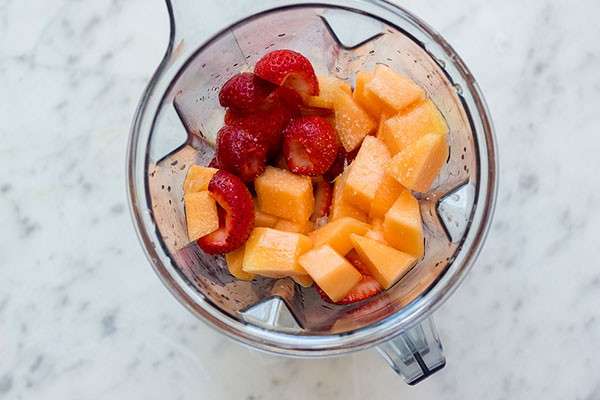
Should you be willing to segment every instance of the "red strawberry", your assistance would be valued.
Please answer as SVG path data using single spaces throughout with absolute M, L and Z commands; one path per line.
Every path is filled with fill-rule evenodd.
M 333 190 L 331 184 L 320 177 L 314 184 L 315 190 L 315 205 L 314 212 L 311 219 L 313 222 L 318 220 L 320 218 L 327 216 L 329 212 L 332 200 Z
M 380 293 L 382 289 L 381 285 L 372 277 L 368 275 L 363 275 L 361 279 L 350 291 L 344 298 L 334 303 L 321 288 L 315 285 L 319 294 L 323 300 L 331 303 L 343 305 L 344 304 L 349 304 L 361 301 Z
M 251 181 L 263 172 L 266 166 L 267 153 L 267 149 L 266 145 L 247 129 L 234 125 L 229 125 L 220 129 L 217 135 L 217 161 L 220 167 L 238 176 L 244 181 Z
M 251 112 L 257 110 L 263 103 L 273 90 L 273 85 L 250 72 L 244 72 L 233 76 L 223 85 L 219 93 L 219 101 L 222 107 L 230 107 L 247 112 Z
M 201 249 L 210 254 L 220 254 L 233 251 L 241 247 L 247 240 L 254 226 L 254 221 L 255 215 L 252 197 L 245 185 L 239 178 L 223 170 L 219 170 L 212 178 L 209 183 L 208 190 L 212 196 L 223 210 L 225 214 L 224 221 L 216 231 L 197 240 L 197 242 Z
M 262 57 L 255 65 L 254 73 L 263 79 L 280 86 L 287 86 L 294 89 L 302 96 L 314 96 L 319 94 L 318 81 L 313 68 L 309 60 L 301 54 L 290 50 L 275 50 Z
M 299 111 L 301 106 L 303 106 L 303 101 L 301 96 L 293 89 L 284 86 L 280 86 L 273 91 L 266 100 L 267 106 L 268 108 L 269 102 L 277 102 L 287 108 L 291 112 L 295 114 Z
M 220 169 L 218 161 L 216 156 L 212 158 L 212 159 L 208 165 L 208 167 L 219 169 Z
M 283 152 L 287 162 L 288 168 L 293 172 L 297 174 L 313 176 L 321 175 L 329 169 L 334 161 L 338 150 L 338 146 L 336 134 L 332 126 L 324 118 L 315 116 L 305 116 L 291 120 L 284 132 Z

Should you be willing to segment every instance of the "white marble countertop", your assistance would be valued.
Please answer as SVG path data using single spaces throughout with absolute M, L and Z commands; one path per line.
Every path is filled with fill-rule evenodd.
M 136 239 L 126 206 L 124 166 L 126 139 L 136 103 L 167 42 L 168 21 L 162 0 L 104 0 L 84 1 L 50 0 L 0 0 L 0 316 L 0 399 L 369 399 L 600 399 L 600 206 L 598 162 L 600 151 L 600 25 L 593 22 L 600 9 L 598 0 L 525 2 L 517 0 L 466 1 L 406 0 L 401 3 L 429 22 L 453 44 L 478 78 L 494 117 L 500 151 L 501 186 L 495 222 L 484 251 L 468 280 L 436 315 L 448 360 L 445 370 L 415 387 L 407 387 L 373 350 L 329 360 L 283 359 L 253 352 L 216 334 L 179 305 L 153 274 Z M 236 1 L 206 1 L 208 16 L 220 2 L 235 8 Z

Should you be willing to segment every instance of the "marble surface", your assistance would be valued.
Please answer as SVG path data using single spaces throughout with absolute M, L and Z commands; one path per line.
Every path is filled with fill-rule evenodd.
M 446 369 L 415 387 L 407 387 L 372 350 L 326 361 L 286 359 L 260 354 L 223 338 L 198 321 L 174 300 L 150 269 L 135 236 L 126 206 L 124 164 L 128 130 L 138 98 L 167 45 L 168 23 L 162 0 L 139 0 L 0 0 L 0 293 L 0 399 L 364 399 L 600 399 L 600 241 L 600 176 L 598 168 L 600 112 L 600 27 L 591 16 L 600 13 L 598 0 L 524 2 L 516 0 L 466 1 L 407 0 L 400 3 L 427 20 L 453 44 L 478 78 L 494 117 L 500 149 L 501 184 L 495 223 L 477 266 L 462 287 L 436 315 L 448 360 Z M 225 3 L 227 11 L 239 6 L 239 1 L 205 1 L 207 17 Z

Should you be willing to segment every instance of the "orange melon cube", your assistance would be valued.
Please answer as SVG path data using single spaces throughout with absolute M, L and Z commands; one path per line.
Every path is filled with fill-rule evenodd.
M 364 262 L 368 269 L 370 274 L 381 284 L 384 289 L 388 289 L 408 272 L 416 264 L 416 259 L 414 256 L 407 254 L 374 240 L 353 234 L 351 237 L 354 247 L 360 258 Z
M 293 276 L 292 278 L 295 282 L 304 287 L 308 287 L 312 286 L 314 282 L 312 278 L 308 275 L 302 275 L 298 276 Z
M 426 98 L 424 90 L 409 78 L 401 75 L 395 72 L 385 65 L 379 64 L 375 68 L 374 74 L 371 80 L 365 86 L 365 90 L 371 93 L 383 103 L 397 112 L 399 112 L 411 105 Z
M 272 215 L 265 213 L 261 211 L 257 208 L 255 208 L 255 226 L 258 227 L 265 227 L 274 228 L 278 221 L 278 218 Z
M 342 299 L 360 280 L 362 276 L 360 272 L 351 264 L 328 245 L 325 245 L 314 249 L 306 253 L 299 258 L 299 263 L 307 272 L 316 283 L 334 302 Z
M 196 192 L 206 191 L 208 189 L 208 185 L 213 176 L 217 171 L 217 169 L 203 166 L 194 165 L 189 168 L 183 186 L 184 190 L 184 194 Z
M 383 227 L 384 237 L 389 244 L 399 250 L 421 258 L 424 252 L 424 243 L 422 221 L 418 202 L 409 191 L 405 190 L 400 195 L 385 216 Z
M 415 142 L 411 144 L 399 153 L 394 156 L 387 168 L 387 172 L 406 188 L 419 192 L 427 192 L 447 160 L 449 152 L 446 136 L 439 134 L 426 134 Z
M 334 184 L 334 189 L 329 219 L 331 221 L 346 217 L 351 217 L 364 222 L 368 220 L 366 213 L 350 204 L 345 200 L 343 194 L 347 176 L 349 171 L 347 168 L 336 180 Z
M 333 103 L 335 114 L 334 121 L 334 125 L 340 141 L 348 153 L 359 146 L 363 139 L 377 128 L 376 122 L 355 102 L 350 94 L 341 89 L 337 88 L 334 94 Z
M 242 269 L 242 265 L 245 251 L 245 245 L 242 248 L 226 254 L 225 257 L 229 271 L 235 278 L 246 281 L 249 281 L 253 279 L 255 275 L 251 273 L 244 272 Z
M 189 193 L 184 195 L 184 203 L 188 235 L 188 240 L 194 241 L 219 229 L 219 219 L 217 211 L 217 206 L 215 201 L 207 191 Z
M 338 87 L 348 94 L 352 94 L 352 89 L 347 83 L 337 78 L 330 76 L 318 76 L 319 88 L 319 96 L 309 96 L 306 101 L 307 105 L 314 107 L 321 108 L 333 109 L 333 100 L 335 91 Z
M 269 166 L 262 175 L 256 178 L 255 183 L 255 187 L 259 209 L 263 212 L 299 223 L 304 223 L 309 219 L 314 209 L 314 201 L 312 181 L 310 177 L 297 175 L 289 171 Z
M 341 255 L 345 255 L 351 250 L 353 246 L 349 236 L 354 233 L 355 234 L 363 235 L 370 229 L 369 225 L 354 218 L 348 217 L 344 217 L 331 222 L 312 232 L 309 235 L 313 242 L 314 247 L 319 247 L 323 245 L 328 245 Z
M 349 171 L 344 188 L 344 197 L 347 202 L 368 213 L 378 188 L 381 184 L 383 180 L 386 167 L 391 158 L 390 154 L 385 144 L 375 137 L 370 136 L 365 138 L 356 157 L 349 167 Z
M 313 230 L 313 223 L 309 220 L 302 223 L 295 222 L 283 219 L 280 219 L 275 223 L 274 228 L 276 229 L 288 232 L 302 233 L 305 234 Z
M 269 228 L 255 228 L 248 239 L 242 265 L 242 271 L 273 278 L 303 276 L 308 273 L 302 268 L 298 262 L 298 257 L 312 248 L 312 240 L 306 236 L 301 234 L 281 231 Z
M 369 214 L 370 218 L 378 218 L 383 219 L 389 209 L 401 193 L 405 190 L 403 186 L 399 184 L 397 180 L 392 176 L 386 173 L 385 173 L 381 182 L 377 189 L 374 197 L 371 203 L 371 208 Z
M 393 156 L 426 134 L 432 133 L 447 134 L 448 128 L 445 120 L 433 102 L 428 99 L 404 114 L 399 114 L 386 120 L 381 124 L 378 133 L 378 137 L 385 142 Z
M 355 83 L 355 89 L 353 93 L 353 99 L 366 111 L 374 118 L 378 119 L 381 115 L 386 114 L 390 115 L 395 113 L 396 111 L 383 102 L 369 90 L 366 89 L 366 85 L 373 78 L 374 74 L 372 71 L 361 71 L 357 73 Z

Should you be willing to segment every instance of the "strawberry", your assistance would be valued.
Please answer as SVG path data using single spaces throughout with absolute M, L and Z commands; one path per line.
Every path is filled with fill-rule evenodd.
M 306 116 L 292 119 L 284 131 L 283 153 L 286 158 L 288 168 L 293 172 L 297 174 L 313 176 L 321 175 L 329 169 L 334 161 L 338 150 L 338 146 L 336 134 L 332 126 L 324 118 L 316 116 Z
M 244 181 L 251 181 L 263 172 L 266 166 L 267 150 L 266 144 L 258 140 L 256 136 L 248 130 L 240 126 L 232 125 L 226 126 L 220 129 L 217 135 L 217 161 L 220 167 L 238 176 Z
M 212 159 L 208 165 L 208 167 L 219 169 L 220 169 L 218 161 L 216 156 L 212 158 Z
M 287 108 L 291 113 L 295 114 L 299 112 L 301 107 L 303 107 L 303 101 L 301 96 L 294 90 L 288 87 L 280 86 L 273 91 L 265 101 L 268 108 L 269 102 L 277 102 Z
M 337 155 L 334 161 L 328 171 L 324 173 L 324 178 L 331 182 L 333 182 L 355 158 L 357 154 L 360 147 L 354 150 L 349 153 L 341 146 L 339 146 Z
M 319 91 L 318 81 L 313 68 L 309 60 L 301 54 L 290 50 L 275 50 L 262 57 L 255 65 L 254 73 L 263 79 L 280 86 L 286 86 L 296 90 L 302 97 L 318 95 Z
M 273 90 L 273 85 L 250 72 L 243 72 L 235 75 L 226 82 L 222 87 L 219 93 L 219 101 L 222 107 L 230 107 L 240 111 L 249 112 L 257 110 L 264 102 L 266 98 L 270 95 Z
M 363 275 L 360 281 L 347 293 L 345 297 L 337 302 L 333 302 L 322 289 L 316 286 L 318 292 L 322 299 L 330 303 L 342 305 L 349 304 L 361 301 L 380 293 L 382 289 L 381 285 L 372 277 L 368 275 Z
M 329 212 L 332 200 L 333 190 L 331 184 L 325 180 L 319 178 L 314 182 L 315 204 L 314 212 L 311 218 L 313 222 L 317 221 L 320 218 L 327 216 Z
M 225 215 L 220 225 L 219 229 L 197 240 L 197 242 L 201 249 L 210 254 L 221 254 L 230 252 L 239 248 L 247 241 L 254 226 L 255 213 L 251 194 L 243 183 L 239 178 L 224 170 L 219 170 L 214 175 L 208 185 L 208 190 L 219 206 L 221 211 L 220 215 Z

